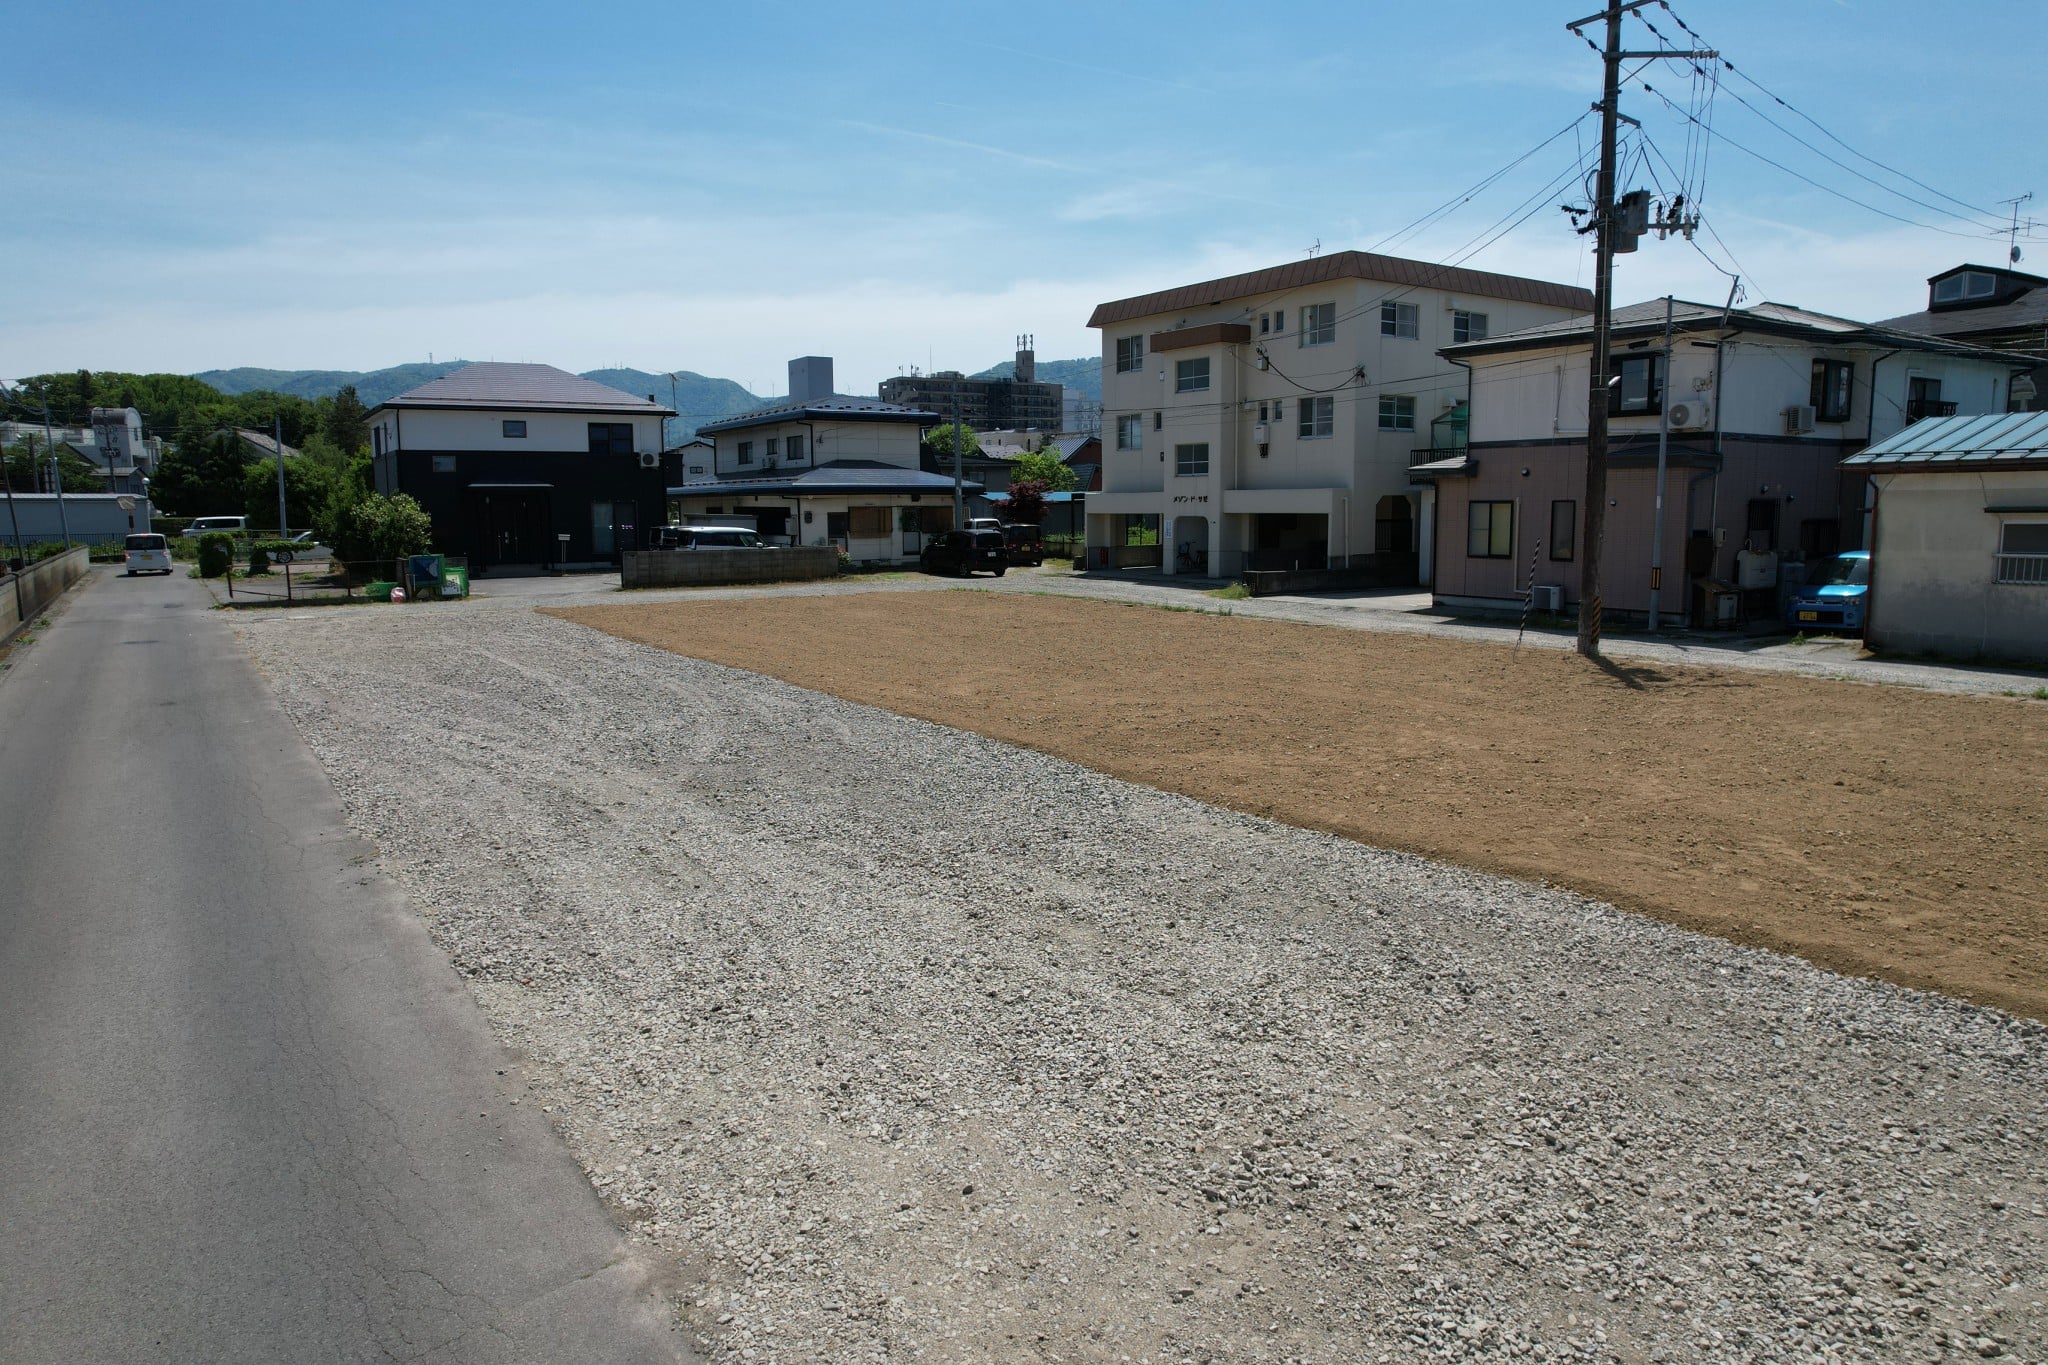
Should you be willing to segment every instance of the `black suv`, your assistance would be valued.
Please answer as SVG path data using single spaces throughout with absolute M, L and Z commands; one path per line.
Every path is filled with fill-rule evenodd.
M 1019 523 L 1004 525 L 1003 530 L 1010 565 L 1041 566 L 1046 556 L 1040 526 L 1033 524 Z
M 1007 571 L 1008 555 L 1003 534 L 997 530 L 948 531 L 934 538 L 923 550 L 920 557 L 920 568 L 929 573 L 965 576 L 979 569 L 987 569 L 1000 578 Z

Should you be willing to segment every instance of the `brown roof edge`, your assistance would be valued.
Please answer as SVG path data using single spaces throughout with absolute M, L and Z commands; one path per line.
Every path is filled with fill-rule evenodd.
M 1212 323 L 1199 326 L 1152 334 L 1149 340 L 1150 349 L 1155 352 L 1183 349 L 1222 343 L 1242 343 L 1250 341 L 1251 333 L 1248 325 L 1240 323 Z
M 1347 278 L 1377 281 L 1408 288 L 1437 288 L 1463 293 L 1590 312 L 1594 302 L 1590 291 L 1575 286 L 1357 251 L 1343 251 L 1233 276 L 1099 304 L 1091 316 L 1088 326 L 1102 327 L 1129 320 Z

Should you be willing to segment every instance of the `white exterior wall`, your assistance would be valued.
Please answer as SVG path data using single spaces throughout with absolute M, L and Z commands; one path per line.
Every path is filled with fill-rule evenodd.
M 1810 340 L 1743 334 L 1724 344 L 1717 388 L 1714 348 L 1675 334 L 1667 396 L 1673 402 L 1708 399 L 1724 433 L 1786 438 L 1786 408 L 1808 404 L 1815 359 L 1851 360 L 1855 368 L 1849 421 L 1837 423 L 1818 422 L 1806 438 L 1875 442 L 1903 429 L 1910 375 L 1942 378 L 1944 401 L 1957 401 L 1959 414 L 2003 412 L 2007 368 L 1989 361 L 1903 352 L 1887 356 L 1884 349 L 1819 345 Z M 1577 347 L 1473 357 L 1473 400 L 1469 436 L 1474 445 L 1585 436 L 1590 348 L 1582 342 Z M 1611 416 L 1612 432 L 1657 432 L 1659 416 Z M 1618 359 L 1645 351 L 1623 346 L 1613 352 Z M 1876 361 L 1875 404 L 1871 368 Z
M 391 409 L 381 413 L 375 425 L 384 431 L 384 451 L 470 451 L 500 453 L 589 451 L 589 423 L 632 423 L 635 453 L 658 452 L 662 449 L 661 418 L 655 415 L 640 416 L 600 412 L 434 409 Z M 502 424 L 508 420 L 526 422 L 525 437 L 505 437 Z
M 1169 314 L 1156 314 L 1103 327 L 1103 492 L 1089 497 L 1089 514 L 1205 515 L 1211 572 L 1234 573 L 1250 534 L 1250 515 L 1283 511 L 1331 518 L 1326 548 L 1333 558 L 1373 551 L 1375 507 L 1383 495 L 1414 500 L 1406 474 L 1412 452 L 1429 444 L 1431 422 L 1465 397 L 1465 374 L 1435 354 L 1451 341 L 1455 309 L 1486 314 L 1489 335 L 1571 317 L 1572 310 L 1348 278 Z M 1217 322 L 1249 325 L 1250 341 L 1153 352 L 1152 335 Z M 1301 310 L 1324 302 L 1336 305 L 1336 340 L 1324 345 L 1301 345 Z M 1299 437 L 1300 401 L 1324 390 L 1333 399 L 1330 437 Z M 1382 334 L 1380 305 L 1384 300 L 1417 306 L 1417 337 L 1410 339 Z M 1211 360 L 1211 389 L 1201 393 L 1176 392 L 1175 361 L 1204 356 Z M 1176 444 L 1204 442 L 1210 446 L 1210 473 L 1199 480 L 1174 475 Z M 1381 431 L 1378 402 L 1383 394 L 1414 399 L 1414 429 Z M 1116 372 L 1118 340 L 1135 335 L 1146 337 L 1145 363 L 1135 372 Z M 1141 415 L 1141 449 L 1118 449 L 1119 417 Z M 1277 400 L 1283 415 L 1265 427 L 1267 455 L 1258 455 L 1258 404 Z M 1260 332 L 1261 315 L 1283 314 L 1280 331 Z M 1271 367 L 1256 368 L 1262 346 Z
M 1877 648 L 2048 664 L 2048 585 L 1994 582 L 2001 523 L 2007 520 L 2048 520 L 2048 470 L 1930 471 L 1872 469 L 1878 492 L 1868 643 Z M 2042 511 L 1992 512 L 1997 507 Z
M 778 467 L 805 469 L 837 460 L 873 461 L 908 469 L 919 468 L 921 428 L 914 422 L 793 420 L 712 434 L 715 452 L 712 464 L 717 478 L 756 477 L 764 472 L 766 440 L 772 438 L 778 441 Z M 789 436 L 802 436 L 807 444 L 804 458 L 792 462 L 786 454 Z M 752 464 L 738 463 L 738 444 L 743 441 L 752 442 Z

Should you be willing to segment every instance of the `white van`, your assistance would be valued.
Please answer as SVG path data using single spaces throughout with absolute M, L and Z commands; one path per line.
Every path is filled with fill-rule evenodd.
M 132 576 L 144 572 L 172 574 L 173 566 L 166 536 L 154 533 L 128 534 L 125 540 L 124 561 L 126 576 Z
M 207 516 L 194 519 L 180 534 L 184 537 L 194 537 L 216 532 L 237 536 L 244 535 L 246 528 L 246 516 Z

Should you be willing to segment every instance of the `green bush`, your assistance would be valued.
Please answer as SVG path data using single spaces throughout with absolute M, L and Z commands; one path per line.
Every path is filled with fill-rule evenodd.
M 428 552 L 431 547 L 431 520 L 415 499 L 405 494 L 370 494 L 339 509 L 333 519 L 331 544 L 338 558 L 349 563 L 390 562 L 406 556 Z
M 268 574 L 271 568 L 270 556 L 265 546 L 268 542 L 251 544 L 248 556 L 248 571 L 249 575 Z
M 233 556 L 233 538 L 222 532 L 211 532 L 199 537 L 198 570 L 201 578 L 218 578 L 227 575 L 232 570 Z
M 125 561 L 125 541 L 94 544 L 88 547 L 89 563 L 120 563 Z

